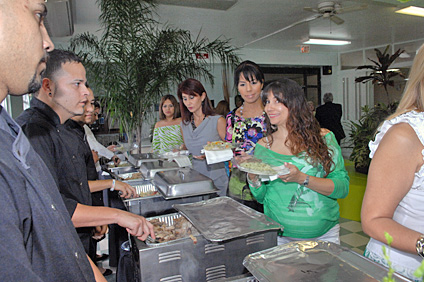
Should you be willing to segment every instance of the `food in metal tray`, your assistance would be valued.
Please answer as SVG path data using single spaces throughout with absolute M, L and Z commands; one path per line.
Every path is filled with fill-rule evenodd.
M 144 197 L 153 196 L 158 194 L 158 191 L 144 191 L 146 192 L 141 192 L 139 193 L 139 197 Z
M 125 180 L 129 180 L 142 178 L 142 174 L 140 172 L 137 172 L 133 173 L 128 173 L 120 175 L 118 176 Z
M 213 151 L 216 150 L 220 150 L 231 149 L 232 147 L 230 143 L 221 141 L 214 141 L 216 142 L 212 142 L 204 146 L 204 149 L 207 150 Z
M 149 221 L 153 224 L 156 240 L 157 242 L 161 243 L 187 237 L 191 237 L 193 240 L 193 236 L 199 235 L 199 233 L 194 227 L 185 217 L 180 217 L 173 220 L 173 224 L 169 225 L 165 222 L 163 222 L 156 218 Z

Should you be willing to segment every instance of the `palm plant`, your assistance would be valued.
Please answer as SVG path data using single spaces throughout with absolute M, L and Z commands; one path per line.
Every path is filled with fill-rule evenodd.
M 391 70 L 390 67 L 393 62 L 404 52 L 404 50 L 398 49 L 394 54 L 390 55 L 388 53 L 391 45 L 387 45 L 387 46 L 383 53 L 378 49 L 373 49 L 375 50 L 378 61 L 373 60 L 368 58 L 375 65 L 365 65 L 357 67 L 357 70 L 366 69 L 372 69 L 371 73 L 365 76 L 359 77 L 355 79 L 355 82 L 360 82 L 365 83 L 371 80 L 373 84 L 376 84 L 384 87 L 389 103 L 391 103 L 388 91 L 388 86 L 394 87 L 394 81 L 392 78 L 399 75 L 402 77 L 404 77 L 403 73 L 398 70 Z
M 213 85 L 214 78 L 211 72 L 214 61 L 222 63 L 225 68 L 234 67 L 239 61 L 237 49 L 230 45 L 230 40 L 218 38 L 212 41 L 197 36 L 194 40 L 188 31 L 160 24 L 154 17 L 155 5 L 152 0 L 139 1 L 131 0 L 96 0 L 102 12 L 99 19 L 103 28 L 103 34 L 100 39 L 89 33 L 83 33 L 71 39 L 71 49 L 82 57 L 87 68 L 87 76 L 96 89 L 104 93 L 103 102 L 112 118 L 117 120 L 120 124 L 120 129 L 128 134 L 129 140 L 136 132 L 137 144 L 141 144 L 141 134 L 142 120 L 152 107 L 170 88 L 188 77 L 194 77 L 205 80 Z M 207 53 L 210 57 L 210 61 L 195 58 L 198 53 Z

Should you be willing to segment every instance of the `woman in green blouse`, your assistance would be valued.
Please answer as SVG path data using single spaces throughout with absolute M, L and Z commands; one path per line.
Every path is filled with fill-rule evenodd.
M 161 98 L 159 109 L 159 116 L 160 120 L 155 125 L 153 134 L 152 147 L 154 153 L 163 153 L 170 152 L 176 149 L 180 149 L 180 146 L 184 143 L 183 140 L 180 123 L 181 121 L 179 103 L 173 95 L 166 95 Z
M 321 128 L 309 109 L 302 88 L 295 82 L 286 78 L 269 83 L 262 92 L 262 98 L 269 121 L 272 126 L 268 127 L 267 135 L 258 142 L 254 153 L 258 158 L 263 159 L 272 166 L 285 166 L 291 171 L 272 181 L 261 182 L 258 175 L 248 173 L 248 181 L 253 195 L 259 202 L 264 204 L 264 213 L 284 226 L 284 230 L 278 238 L 278 243 L 282 244 L 297 240 L 321 240 L 339 243 L 339 206 L 336 199 L 346 197 L 349 189 L 349 178 L 344 166 L 344 162 L 340 148 L 332 132 Z

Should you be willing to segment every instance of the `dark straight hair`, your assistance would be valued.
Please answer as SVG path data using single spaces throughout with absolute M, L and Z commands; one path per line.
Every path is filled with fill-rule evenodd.
M 57 72 L 62 69 L 62 64 L 75 62 L 76 63 L 82 63 L 82 61 L 80 57 L 69 51 L 57 49 L 54 49 L 54 50 L 48 53 L 48 58 L 46 64 L 46 69 L 43 75 L 43 78 L 48 78 L 54 81 L 54 77 Z
M 240 79 L 240 75 L 243 74 L 244 78 L 251 82 L 255 79 L 263 84 L 264 84 L 264 75 L 262 71 L 258 65 L 251 61 L 247 60 L 245 61 L 244 61 L 238 65 L 234 72 L 234 86 L 237 88 Z
M 161 99 L 159 107 L 159 116 L 160 120 L 163 120 L 167 118 L 163 112 L 163 111 L 162 107 L 166 100 L 170 100 L 174 107 L 174 110 L 173 119 L 179 118 L 180 116 L 180 109 L 179 104 L 176 98 L 172 95 L 169 94 L 164 96 Z
M 184 104 L 182 97 L 182 94 L 197 96 L 201 96 L 205 92 L 205 99 L 202 103 L 202 111 L 205 117 L 209 115 L 214 115 L 215 113 L 211 105 L 211 103 L 203 86 L 198 80 L 192 78 L 188 78 L 179 84 L 177 93 L 180 101 L 181 116 L 184 123 L 187 124 L 191 121 L 193 115 L 187 108 Z

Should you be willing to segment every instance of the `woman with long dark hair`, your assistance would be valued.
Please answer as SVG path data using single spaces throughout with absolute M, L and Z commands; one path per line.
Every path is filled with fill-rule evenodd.
M 161 98 L 159 109 L 159 116 L 160 120 L 155 125 L 153 136 L 152 144 L 153 152 L 158 153 L 163 153 L 172 151 L 175 149 L 179 149 L 183 142 L 180 124 L 181 123 L 179 103 L 173 95 L 166 95 Z
M 220 141 L 225 139 L 225 119 L 221 116 L 215 114 L 203 85 L 197 79 L 189 78 L 182 82 L 178 87 L 178 96 L 180 100 L 180 105 L 182 117 L 181 126 L 185 145 L 189 151 L 193 156 L 193 168 L 204 175 L 212 179 L 215 186 L 221 191 L 217 194 L 221 196 L 225 196 L 227 191 L 228 179 L 224 163 L 218 163 L 209 165 L 206 163 L 205 156 L 200 153 L 204 146 L 209 141 Z
M 297 240 L 321 240 L 339 243 L 339 206 L 336 199 L 346 197 L 349 189 L 349 178 L 344 166 L 344 161 L 338 144 L 333 133 L 321 128 L 309 109 L 302 88 L 295 82 L 287 78 L 269 83 L 262 92 L 262 98 L 270 125 L 266 137 L 261 139 L 257 144 L 254 155 L 265 160 L 272 166 L 285 165 L 289 170 L 289 174 L 281 175 L 275 180 L 267 182 L 261 182 L 258 176 L 248 173 L 248 180 L 252 193 L 259 202 L 264 204 L 264 213 L 284 226 L 284 230 L 278 238 L 278 243 L 282 244 Z
M 258 65 L 251 61 L 244 61 L 238 65 L 234 73 L 234 83 L 243 101 L 241 106 L 230 112 L 226 117 L 227 126 L 226 141 L 240 144 L 235 151 L 235 157 L 243 152 L 252 153 L 256 143 L 262 138 L 266 128 L 265 115 L 264 108 L 261 101 L 260 96 L 261 91 L 264 84 L 264 74 Z M 238 168 L 234 167 L 231 172 L 231 176 L 229 184 L 229 196 L 238 201 L 263 213 L 263 208 L 261 204 L 257 202 L 251 193 L 248 185 L 246 181 L 246 173 L 239 170 Z

